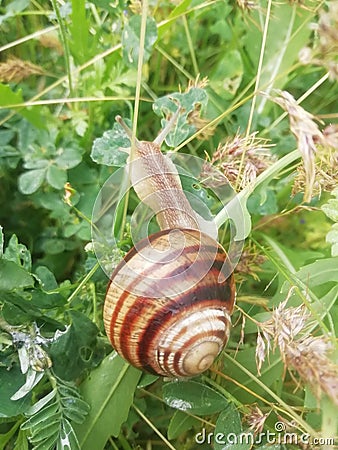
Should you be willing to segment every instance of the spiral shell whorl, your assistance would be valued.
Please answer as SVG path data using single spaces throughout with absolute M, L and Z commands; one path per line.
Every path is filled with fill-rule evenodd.
M 178 230 L 175 234 L 170 230 L 164 230 L 152 235 L 149 242 L 145 240 L 138 243 L 137 250 L 133 248 L 114 271 L 107 292 L 104 310 L 104 321 L 107 334 L 118 353 L 135 366 L 147 371 L 170 377 L 181 377 L 194 376 L 206 370 L 212 363 L 227 342 L 230 328 L 230 315 L 233 309 L 235 294 L 234 281 L 226 254 L 219 244 L 211 238 L 194 230 Z M 161 249 L 154 262 L 149 256 L 148 249 L 152 248 Z M 185 243 L 184 248 L 180 248 L 183 235 Z

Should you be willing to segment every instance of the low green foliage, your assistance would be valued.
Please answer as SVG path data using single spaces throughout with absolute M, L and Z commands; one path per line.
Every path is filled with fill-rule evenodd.
M 197 449 L 260 449 L 333 448 L 337 427 L 337 375 L 338 219 L 337 180 L 337 1 L 286 1 L 184 0 L 179 2 L 76 0 L 61 2 L 5 0 L 0 8 L 0 450 L 33 450 Z M 153 141 L 179 107 L 179 117 L 161 147 L 176 163 L 188 200 L 206 219 L 215 216 L 221 244 L 239 259 L 236 269 L 237 299 L 228 346 L 208 372 L 185 381 L 163 379 L 131 367 L 113 351 L 103 329 L 102 310 L 109 275 L 137 238 L 159 229 L 155 219 L 141 226 L 151 215 L 128 185 L 124 172 L 130 140 L 114 116 L 120 115 L 140 140 Z M 215 169 L 223 182 L 219 188 Z

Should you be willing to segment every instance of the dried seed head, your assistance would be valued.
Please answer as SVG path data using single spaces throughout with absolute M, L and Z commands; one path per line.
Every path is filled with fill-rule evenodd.
M 198 88 L 203 89 L 207 86 L 209 82 L 208 77 L 203 77 L 201 80 L 199 75 L 197 75 L 197 76 L 195 79 L 191 80 L 189 80 L 188 85 L 185 91 L 185 92 L 189 92 L 192 88 Z
M 304 110 L 288 92 L 276 90 L 276 96 L 269 98 L 281 106 L 289 114 L 290 124 L 290 128 L 296 139 L 298 144 L 298 148 L 302 155 L 303 161 L 303 168 L 299 170 L 295 188 L 304 191 L 304 202 L 310 202 L 314 194 L 318 192 L 320 184 L 316 176 L 316 160 L 318 157 L 318 152 L 322 154 L 322 150 L 328 156 L 332 151 L 331 144 L 337 145 L 337 133 L 335 128 L 327 130 L 326 133 L 321 132 L 315 121 L 316 117 Z M 327 181 L 322 184 L 326 185 Z M 332 171 L 332 165 L 330 170 Z
M 0 63 L 0 81 L 5 82 L 19 82 L 33 74 L 38 74 L 42 75 L 44 72 L 42 68 L 34 64 L 27 61 L 23 61 L 15 57 L 10 57 L 6 62 Z
M 326 393 L 337 406 L 338 404 L 338 367 L 332 361 L 328 359 L 327 354 L 333 351 L 331 342 L 322 337 L 304 336 L 296 341 L 290 342 L 286 349 L 285 360 L 287 366 L 296 370 L 304 383 L 308 383 L 311 387 L 315 395 L 319 399 L 323 391 Z
M 311 316 L 304 306 L 286 308 L 288 298 L 273 311 L 269 320 L 259 324 L 259 330 L 257 338 L 256 353 L 256 362 L 259 374 L 266 356 L 268 356 L 271 349 L 279 348 L 282 359 L 285 365 L 289 369 L 296 370 L 300 378 L 303 383 L 309 384 L 318 399 L 324 391 L 331 398 L 334 403 L 338 404 L 338 367 L 328 358 L 328 354 L 332 351 L 332 343 L 326 338 L 321 336 L 315 337 L 310 334 Z
M 61 43 L 56 33 L 50 32 L 51 33 L 44 34 L 39 37 L 39 41 L 42 46 L 46 48 L 48 48 L 55 49 L 59 55 L 63 55 L 63 48 Z
M 238 132 L 234 138 L 230 138 L 223 144 L 218 147 L 211 159 L 210 163 L 223 172 L 230 182 L 230 183 L 239 185 L 239 189 L 242 189 L 250 183 L 273 162 L 274 158 L 269 149 L 272 146 L 267 139 L 257 137 L 257 131 L 247 136 L 241 136 Z M 244 153 L 244 165 L 241 164 Z M 237 182 L 239 177 L 240 183 Z
M 250 413 L 245 414 L 243 418 L 245 422 L 249 425 L 249 429 L 253 431 L 255 435 L 261 433 L 263 430 L 265 422 L 270 413 L 270 412 L 263 414 L 263 413 L 257 405 L 255 405 L 249 409 L 251 409 Z

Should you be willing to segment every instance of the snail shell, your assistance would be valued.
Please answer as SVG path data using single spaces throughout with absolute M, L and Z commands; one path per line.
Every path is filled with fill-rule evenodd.
M 234 275 L 227 276 L 231 269 L 224 249 L 212 238 L 195 230 L 180 229 L 182 230 L 163 230 L 139 242 L 137 250 L 133 248 L 113 272 L 106 296 L 104 311 L 104 321 L 106 332 L 113 346 L 119 354 L 133 365 L 149 372 L 169 377 L 189 377 L 197 375 L 208 369 L 227 342 L 231 325 L 230 318 L 233 309 L 235 297 Z M 183 248 L 182 238 L 185 242 Z
M 235 298 L 235 286 L 232 268 L 225 251 L 215 239 L 217 232 L 215 224 L 200 217 L 191 207 L 183 191 L 176 167 L 160 150 L 160 144 L 178 116 L 179 109 L 169 122 L 166 128 L 153 143 L 135 140 L 135 147 L 129 156 L 129 175 L 134 189 L 141 201 L 151 207 L 162 230 L 136 244 L 114 270 L 107 290 L 103 314 L 106 333 L 117 352 L 133 365 L 151 373 L 178 378 L 195 376 L 209 368 L 227 342 L 231 325 L 230 316 L 233 310 Z M 117 120 L 124 128 L 131 139 L 131 133 L 119 116 Z

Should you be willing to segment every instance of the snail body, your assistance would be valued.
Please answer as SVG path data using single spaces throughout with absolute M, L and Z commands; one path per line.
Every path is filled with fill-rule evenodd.
M 155 139 L 154 143 L 136 141 L 137 159 L 140 171 L 131 166 L 130 177 L 134 188 L 140 199 L 153 209 L 162 230 L 135 244 L 113 272 L 107 290 L 104 308 L 104 323 L 106 332 L 113 346 L 119 354 L 133 365 L 150 373 L 179 378 L 196 376 L 209 368 L 228 340 L 235 297 L 235 285 L 231 266 L 225 251 L 210 233 L 210 226 L 193 211 L 184 193 L 174 164 L 161 153 L 160 147 Z

